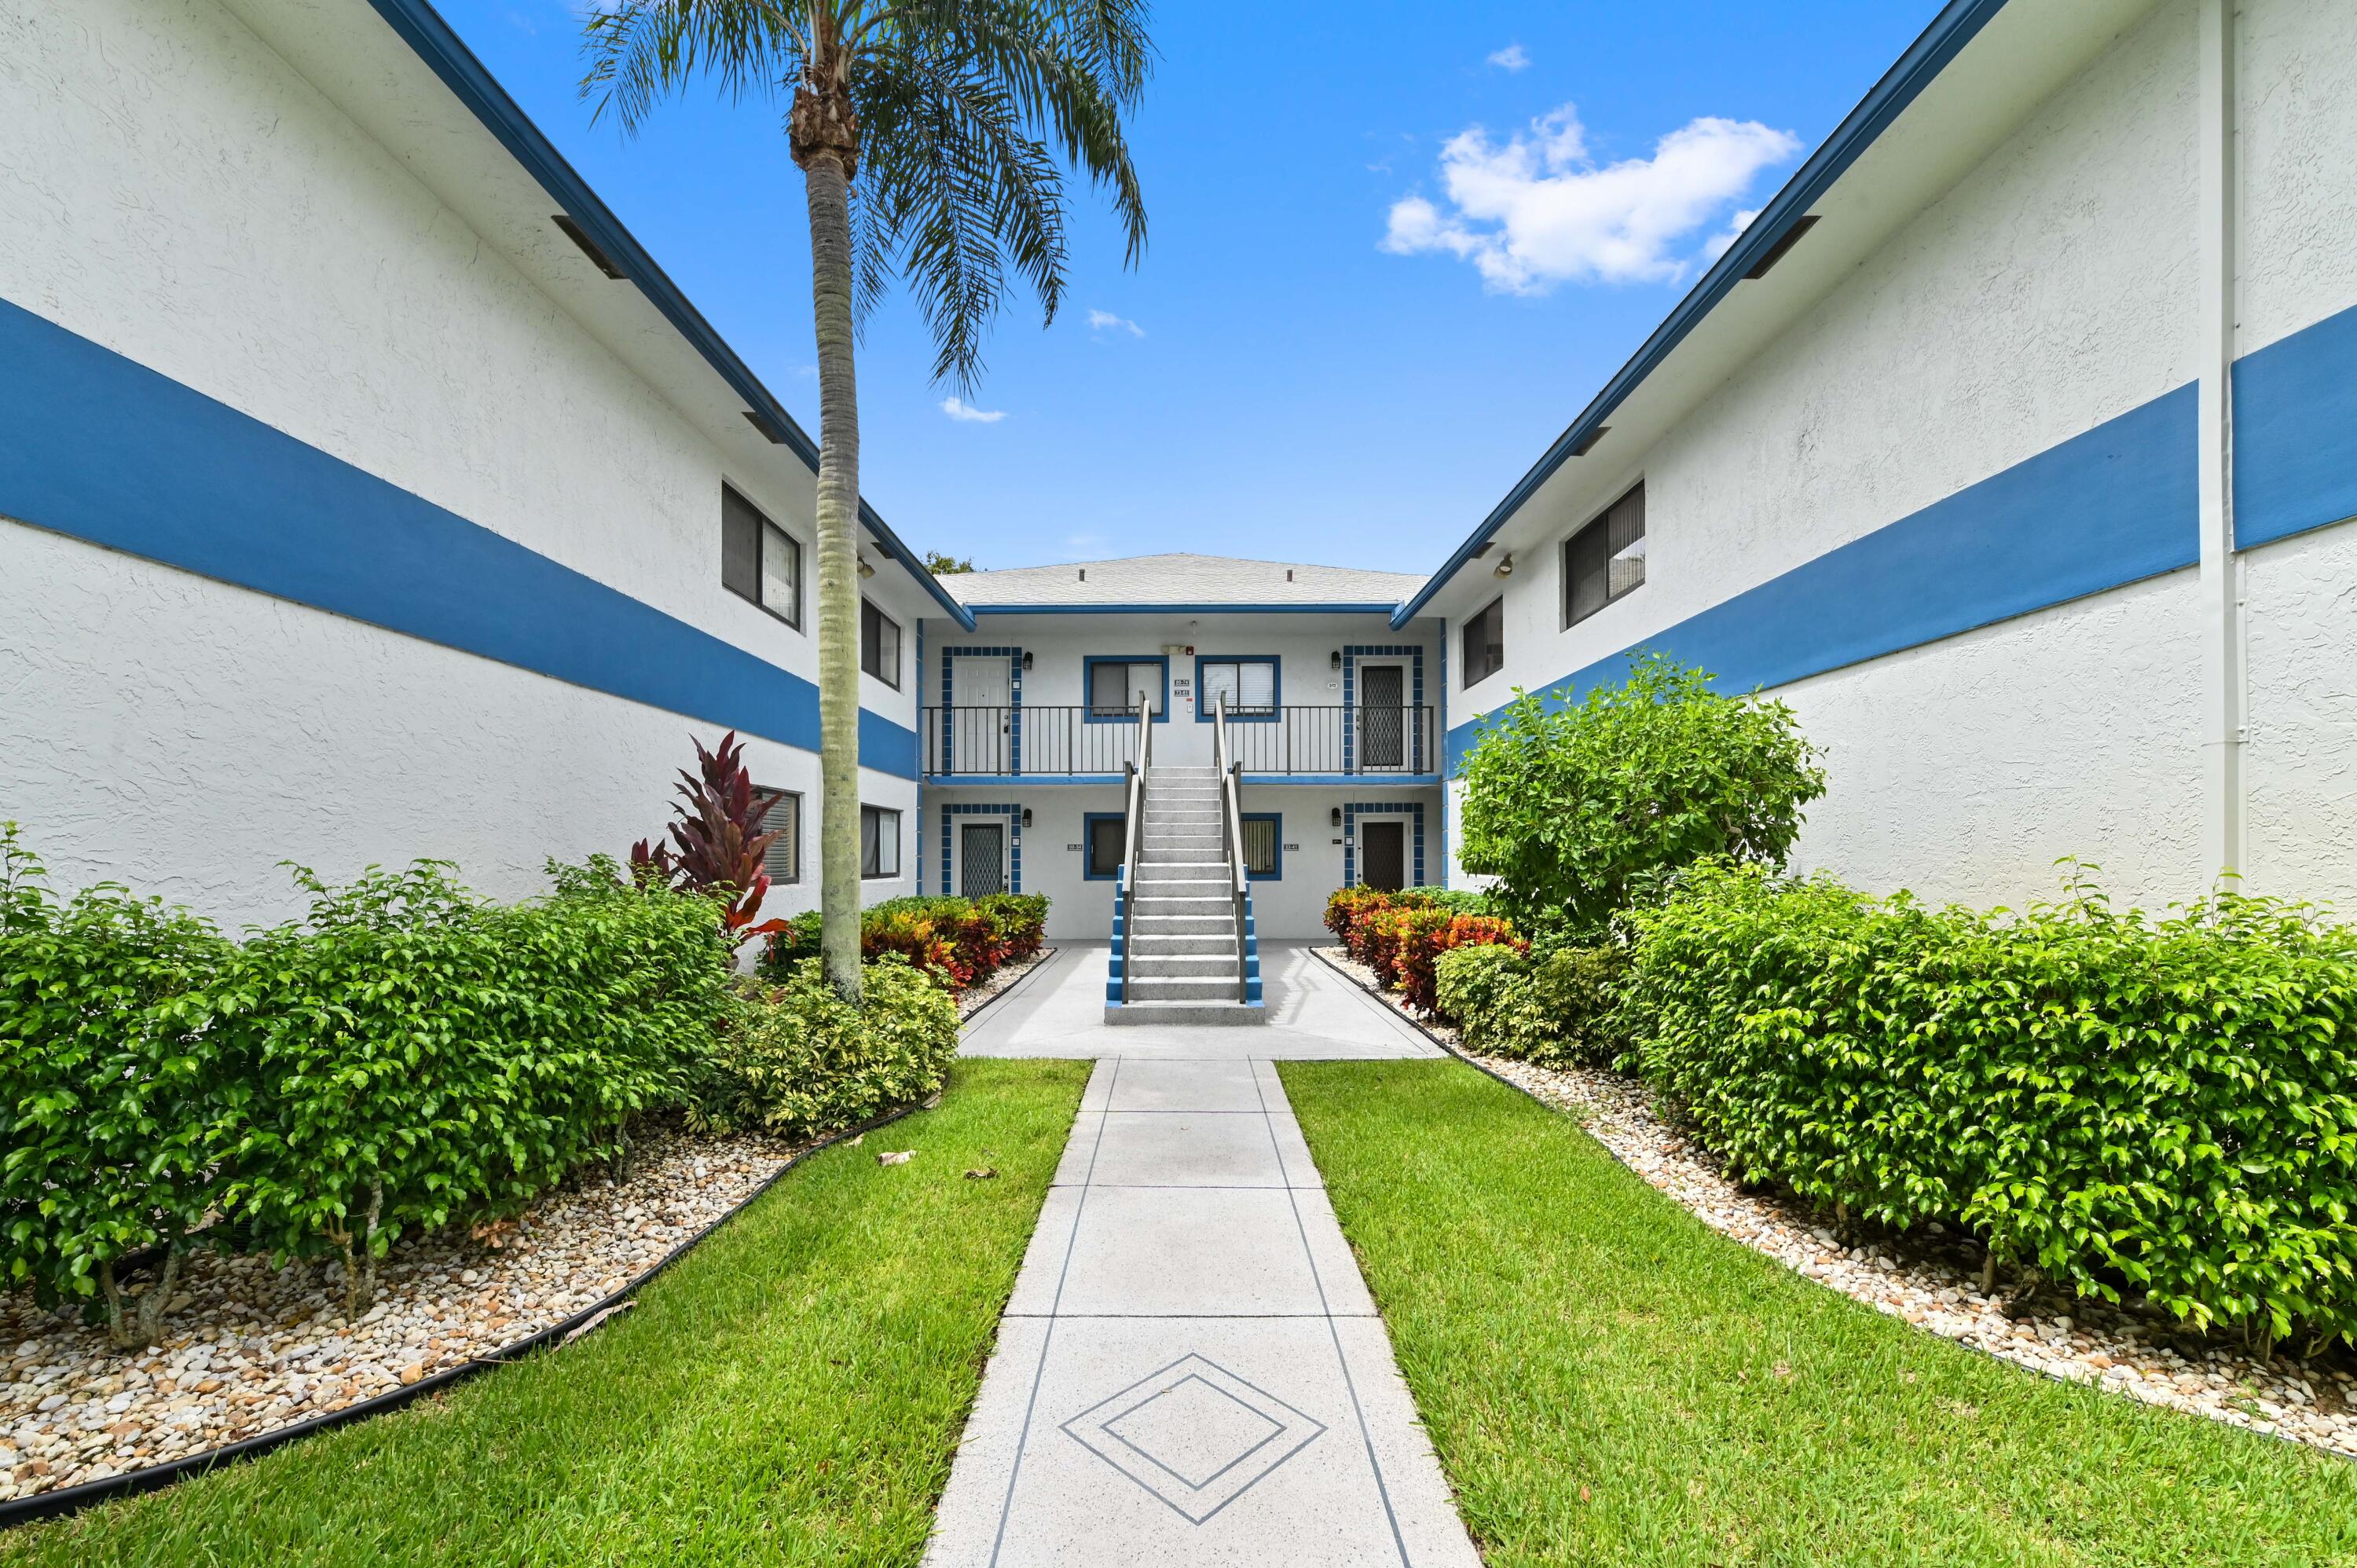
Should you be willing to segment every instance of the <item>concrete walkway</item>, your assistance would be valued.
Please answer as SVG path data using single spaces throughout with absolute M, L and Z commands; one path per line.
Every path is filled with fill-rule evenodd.
M 1272 1024 L 1260 1029 L 1103 1026 L 1103 948 L 1066 950 L 982 1016 L 965 1042 L 969 1054 L 1100 1058 L 1009 1305 L 926 1555 L 930 1568 L 1190 1568 L 1201 1564 L 1332 1568 L 1479 1568 L 1352 1258 L 1270 1058 L 1435 1056 L 1432 1045 L 1296 947 L 1264 953 Z

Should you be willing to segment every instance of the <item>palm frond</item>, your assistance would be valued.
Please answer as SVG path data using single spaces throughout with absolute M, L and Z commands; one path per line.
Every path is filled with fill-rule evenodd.
M 1112 191 L 1131 265 L 1142 255 L 1146 225 L 1143 199 L 1122 126 L 1124 107 L 1135 102 L 1150 64 L 1141 6 L 1131 0 L 900 0 L 862 19 L 866 32 L 852 85 L 864 138 L 862 266 L 905 274 L 937 339 L 936 376 L 970 391 L 981 369 L 981 344 L 1003 304 L 1009 268 L 1029 286 L 1051 322 L 1066 288 L 1065 165 Z
M 765 93 L 800 75 L 805 41 L 797 6 L 789 0 L 613 0 L 585 18 L 582 49 L 588 65 L 579 89 L 580 97 L 596 100 L 593 123 L 612 108 L 626 132 L 635 132 L 656 103 L 703 70 L 716 76 L 722 92 L 734 99 L 749 91 Z

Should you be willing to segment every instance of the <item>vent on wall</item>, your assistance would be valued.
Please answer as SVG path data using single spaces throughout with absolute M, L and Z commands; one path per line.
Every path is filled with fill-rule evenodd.
M 559 213 L 552 215 L 552 220 L 587 257 L 608 279 L 622 280 L 627 276 L 568 215 Z
M 766 418 L 755 411 L 743 411 L 743 416 L 751 426 L 771 444 L 783 445 L 786 439 L 783 434 Z
M 1747 280 L 1758 280 L 1764 277 L 1818 220 L 1815 215 L 1804 215 L 1794 221 L 1745 274 Z
M 1609 425 L 1599 425 L 1586 435 L 1571 450 L 1574 456 L 1585 456 L 1610 429 Z

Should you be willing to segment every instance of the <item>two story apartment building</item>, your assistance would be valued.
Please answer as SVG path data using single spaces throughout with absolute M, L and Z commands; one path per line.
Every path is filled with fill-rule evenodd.
M 1410 886 L 1442 880 L 1441 766 L 1447 658 L 1435 621 L 1393 629 L 1389 618 L 1418 577 L 1349 568 L 1168 554 L 956 575 L 948 581 L 976 622 L 971 633 L 934 617 L 923 628 L 926 704 L 920 716 L 926 843 L 920 886 L 964 893 L 1005 887 L 1050 893 L 1053 933 L 1102 938 L 1109 928 L 1124 843 L 1125 770 L 1141 761 L 1142 722 L 1153 725 L 1152 760 L 1157 768 L 1209 767 L 1215 716 L 1224 704 L 1239 779 L 1243 844 L 1261 932 L 1288 938 L 1316 933 L 1328 893 L 1347 882 Z
M 1997 904 L 2050 892 L 2059 855 L 2095 862 L 2115 891 L 2147 904 L 2196 896 L 2230 870 L 2259 891 L 2357 905 L 2357 5 L 2298 0 L 1953 0 L 1472 533 L 1430 576 L 1176 554 L 932 576 L 878 516 L 863 514 L 862 840 L 869 893 L 1047 891 L 1058 938 L 1103 939 L 1114 916 L 1132 766 L 1201 767 L 1223 709 L 1259 934 L 1309 937 L 1332 886 L 1455 881 L 1456 763 L 1517 688 L 1566 703 L 1655 648 L 1792 702 L 1830 770 L 1799 854 L 1866 886 Z M 538 887 L 543 859 L 618 852 L 656 828 L 690 737 L 741 731 L 759 782 L 787 793 L 771 912 L 808 908 L 818 832 L 810 439 L 422 0 L 0 0 L 0 803 L 67 887 L 113 877 L 237 923 L 293 911 L 284 858 L 329 875 L 435 855 L 501 897 Z

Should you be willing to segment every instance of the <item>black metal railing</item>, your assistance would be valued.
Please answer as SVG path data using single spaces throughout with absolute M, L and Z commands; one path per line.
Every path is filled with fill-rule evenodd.
M 1104 711 L 1080 704 L 1056 705 L 927 707 L 922 710 L 923 770 L 927 775 L 1118 775 L 1141 764 L 1138 714 L 1131 710 Z
M 1248 775 L 1423 775 L 1437 771 L 1437 711 L 1433 706 L 1291 705 L 1264 719 L 1231 712 L 1227 727 L 1228 757 Z
M 1084 704 L 925 707 L 920 714 L 926 776 L 1101 776 L 1115 778 L 1142 763 L 1139 740 L 1143 726 L 1135 711 L 1098 710 Z M 1434 706 L 1332 705 L 1289 705 L 1271 714 L 1227 714 L 1226 757 L 1248 775 L 1432 775 L 1439 770 L 1437 710 Z

